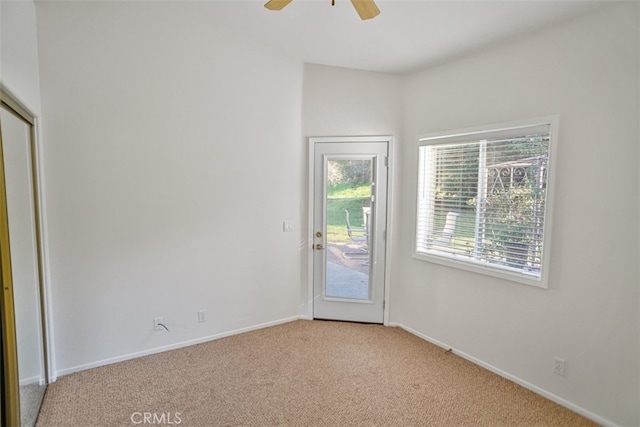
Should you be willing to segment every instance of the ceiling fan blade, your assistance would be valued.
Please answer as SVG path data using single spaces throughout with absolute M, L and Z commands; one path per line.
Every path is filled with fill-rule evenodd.
M 380 11 L 374 2 L 374 0 L 351 0 L 351 1 L 357 12 L 362 20 L 365 20 L 373 18 L 379 14 L 380 14 Z
M 280 10 L 282 9 L 289 4 L 292 0 L 270 0 L 263 6 L 266 8 L 270 10 Z

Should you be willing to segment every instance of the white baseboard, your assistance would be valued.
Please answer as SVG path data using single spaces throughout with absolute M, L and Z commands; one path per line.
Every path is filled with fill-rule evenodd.
M 55 375 L 55 379 L 61 376 L 94 368 L 137 358 L 149 355 L 177 349 L 186 347 L 211 341 L 239 334 L 282 324 L 302 319 L 306 319 L 306 316 L 294 316 L 290 317 L 234 330 L 181 342 L 165 346 L 150 349 L 102 360 L 65 369 L 57 371 Z
M 513 375 L 485 362 L 475 357 L 460 351 L 436 339 L 430 337 L 400 323 L 390 321 L 389 326 L 394 327 L 398 327 L 420 338 L 446 350 L 450 350 L 455 354 L 463 358 L 519 385 L 554 402 L 575 412 L 597 423 L 602 426 L 611 427 L 620 427 L 619 425 L 558 396 L 552 393 Z
M 39 376 L 35 376 L 33 377 L 20 379 L 19 384 L 20 387 L 28 386 L 34 384 L 43 385 L 45 384 L 43 378 Z

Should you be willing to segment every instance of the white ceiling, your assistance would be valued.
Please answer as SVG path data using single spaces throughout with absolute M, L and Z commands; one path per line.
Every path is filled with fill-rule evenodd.
M 382 13 L 368 21 L 361 21 L 349 0 L 335 0 L 335 6 L 331 5 L 332 0 L 294 0 L 281 11 L 271 11 L 262 6 L 269 0 L 72 0 L 89 3 L 102 1 L 115 2 L 161 2 L 165 1 L 207 3 L 218 22 L 223 22 L 248 38 L 303 62 L 381 72 L 406 73 L 439 64 L 507 40 L 537 31 L 605 5 L 626 0 L 374 0 Z M 38 2 L 57 2 L 66 0 L 34 0 Z
M 216 16 L 247 36 L 305 62 L 374 71 L 404 73 L 437 64 L 482 48 L 562 21 L 600 6 L 607 2 L 593 1 L 533 1 L 511 0 L 494 1 L 478 0 L 467 1 L 451 0 L 375 0 L 382 12 L 378 17 L 367 21 L 360 20 L 349 0 L 336 0 L 335 6 L 331 6 L 331 0 L 295 0 L 281 11 L 270 11 L 261 6 L 266 0 L 237 0 L 230 2 L 216 1 Z

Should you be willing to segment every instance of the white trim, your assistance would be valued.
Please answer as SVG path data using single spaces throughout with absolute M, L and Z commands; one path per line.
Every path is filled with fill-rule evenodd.
M 545 285 L 542 280 L 534 276 L 529 277 L 525 273 L 518 271 L 509 271 L 509 267 L 503 266 L 497 267 L 492 264 L 480 261 L 464 256 L 456 257 L 449 254 L 441 256 L 436 255 L 435 250 L 428 253 L 418 253 L 415 249 L 412 258 L 419 260 L 438 264 L 458 269 L 490 276 L 543 289 L 547 289 L 549 285 Z
M 544 116 L 507 122 L 496 123 L 469 127 L 460 129 L 431 132 L 417 135 L 418 145 L 424 145 L 429 141 L 431 141 L 443 139 L 442 143 L 448 143 L 453 139 L 463 137 L 469 137 L 478 134 L 500 132 L 536 127 L 536 126 L 548 124 L 557 124 L 558 115 Z
M 314 183 L 315 179 L 315 170 L 314 163 L 316 138 L 308 138 L 308 173 L 309 171 L 308 180 L 308 216 L 307 220 L 308 224 L 307 245 L 307 316 L 311 319 L 313 319 L 313 304 L 314 298 L 313 279 L 313 251 L 314 225 L 313 221 L 314 217 L 314 195 L 315 187 Z
M 306 320 L 305 316 L 293 316 L 273 321 L 259 324 L 199 338 L 141 351 L 127 354 L 90 363 L 69 368 L 64 369 L 56 372 L 56 376 L 61 376 L 98 367 L 112 364 L 145 356 L 177 349 L 212 341 L 219 339 L 244 333 L 269 327 L 287 323 L 298 320 Z
M 340 136 L 318 137 L 308 137 L 310 144 L 321 143 L 360 143 L 358 142 L 367 143 L 379 143 L 377 142 L 387 143 L 394 139 L 389 135 L 373 135 L 371 136 Z
M 43 378 L 40 376 L 37 376 L 33 377 L 20 379 L 19 384 L 20 387 L 28 386 L 30 385 L 37 384 L 41 386 L 45 385 L 43 382 Z
M 391 269 L 392 227 L 393 223 L 393 188 L 394 182 L 393 177 L 394 169 L 394 150 L 395 146 L 393 137 L 389 137 L 388 142 L 387 167 L 387 205 L 385 244 L 385 277 L 384 302 L 383 325 L 388 326 L 390 321 Z
M 621 427 L 621 426 L 590 411 L 550 392 L 533 384 L 466 353 L 453 348 L 445 343 L 421 333 L 401 323 L 393 322 L 388 325 L 401 328 L 409 333 L 418 337 L 437 346 L 450 351 L 455 354 L 502 377 L 507 379 L 527 389 L 552 401 L 581 415 L 603 426 L 610 427 Z
M 52 293 L 50 283 L 51 274 L 50 269 L 48 229 L 46 194 L 45 171 L 43 157 L 43 147 L 40 122 L 39 118 L 35 117 L 34 122 L 35 148 L 36 172 L 39 206 L 40 237 L 41 243 L 40 250 L 40 254 L 42 266 L 42 294 L 41 298 L 43 307 L 45 328 L 43 334 L 47 351 L 47 361 L 46 359 L 48 377 L 47 383 L 55 382 L 57 378 L 55 371 L 56 367 L 54 330 L 53 326 Z

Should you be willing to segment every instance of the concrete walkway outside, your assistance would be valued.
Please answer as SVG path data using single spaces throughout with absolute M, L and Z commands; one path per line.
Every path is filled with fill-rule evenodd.
M 327 250 L 327 279 L 326 288 L 327 296 L 332 297 L 362 299 L 369 299 L 369 266 L 367 262 L 366 253 L 360 250 L 358 246 L 347 244 L 329 244 Z M 362 252 L 363 257 L 345 257 L 344 253 L 357 253 Z

